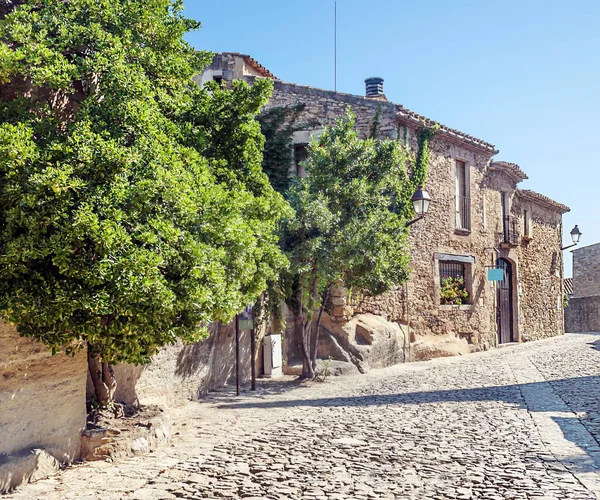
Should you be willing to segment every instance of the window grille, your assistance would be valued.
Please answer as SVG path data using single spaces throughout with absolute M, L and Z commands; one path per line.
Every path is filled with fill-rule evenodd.
M 471 229 L 471 198 L 464 196 L 457 196 L 457 228 L 470 231 Z
M 471 231 L 471 201 L 470 196 L 468 168 L 466 163 L 456 159 L 456 229 Z
M 466 267 L 464 263 L 447 261 L 440 261 L 439 264 L 440 279 L 440 283 L 447 278 L 460 278 L 465 279 L 466 271 Z
M 519 235 L 518 218 L 512 215 L 504 216 L 503 233 L 503 242 L 515 246 L 519 244 Z

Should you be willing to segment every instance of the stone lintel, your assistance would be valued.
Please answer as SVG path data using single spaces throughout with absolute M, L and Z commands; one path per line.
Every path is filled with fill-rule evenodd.
M 475 257 L 473 256 L 456 255 L 440 253 L 434 253 L 434 260 L 445 261 L 460 262 L 464 263 L 473 264 L 475 263 Z

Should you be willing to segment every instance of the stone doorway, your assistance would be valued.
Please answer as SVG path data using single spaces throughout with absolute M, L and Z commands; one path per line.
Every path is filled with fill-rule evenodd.
M 514 334 L 514 327 L 513 316 L 514 312 L 513 301 L 513 268 L 511 263 L 505 259 L 501 258 L 497 260 L 497 268 L 504 270 L 504 279 L 498 282 L 498 293 L 497 308 L 498 327 L 499 343 L 502 344 L 513 342 L 515 341 Z

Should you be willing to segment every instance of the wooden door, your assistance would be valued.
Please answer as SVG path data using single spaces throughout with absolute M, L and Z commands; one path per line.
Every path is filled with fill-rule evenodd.
M 498 294 L 497 313 L 498 321 L 499 343 L 508 343 L 514 341 L 513 328 L 513 276 L 511 263 L 505 259 L 498 259 L 496 268 L 503 269 L 504 273 L 504 279 L 498 282 Z

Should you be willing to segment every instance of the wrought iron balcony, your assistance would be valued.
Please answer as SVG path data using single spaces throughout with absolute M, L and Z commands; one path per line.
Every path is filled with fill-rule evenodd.
M 503 226 L 502 244 L 510 247 L 514 247 L 518 246 L 520 242 L 519 227 L 519 221 L 517 217 L 510 215 L 504 217 Z

